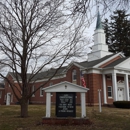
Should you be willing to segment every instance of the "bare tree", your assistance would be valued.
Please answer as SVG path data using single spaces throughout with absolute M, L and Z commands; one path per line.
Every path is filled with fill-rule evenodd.
M 1 77 L 5 79 L 10 85 L 12 89 L 15 96 L 20 103 L 21 107 L 21 117 L 28 117 L 28 99 L 41 87 L 51 80 L 51 79 L 64 64 L 69 59 L 73 56 L 81 56 L 79 52 L 82 47 L 77 44 L 82 42 L 82 33 L 87 25 L 90 25 L 94 17 L 92 12 L 92 8 L 96 6 L 100 1 L 104 6 L 110 7 L 110 5 L 113 1 L 81 0 L 4 0 L 0 2 L 0 61 L 0 65 L 1 71 L 5 71 L 10 68 L 19 86 L 18 87 L 8 79 L 5 75 L 1 73 Z M 48 81 L 43 84 L 33 92 L 30 91 L 30 83 L 39 72 L 40 72 L 45 66 L 58 62 L 58 67 L 55 72 L 48 80 Z M 115 1 L 119 2 L 124 0 Z M 129 1 L 126 2 L 129 3 Z
M 10 85 L 15 96 L 19 102 L 21 107 L 21 117 L 28 117 L 28 100 L 36 91 L 42 87 L 51 80 L 51 79 L 57 72 L 67 61 L 69 59 L 74 56 L 81 56 L 80 49 L 83 47 L 76 44 L 80 43 L 81 46 L 82 39 L 81 35 L 85 28 L 83 28 L 84 21 L 84 17 L 81 19 L 76 18 L 72 13 L 72 5 L 69 4 L 64 0 L 9 0 L 5 0 L 2 2 L 0 2 L 0 51 L 0 65 L 1 71 L 5 71 L 9 68 L 13 74 L 19 86 L 19 87 L 15 84 L 10 81 L 5 75 L 1 73 L 1 77 L 5 79 Z M 32 92 L 30 90 L 30 83 L 35 83 L 36 79 L 34 80 L 35 76 L 43 69 L 48 65 L 54 64 L 58 63 L 57 68 L 52 76 L 47 81 Z
M 108 12 L 113 12 L 113 10 L 120 9 L 129 9 L 130 3 L 130 1 L 128 0 L 75 0 L 74 3 L 75 3 L 73 9 L 74 13 L 73 11 L 74 15 L 76 12 L 79 16 L 79 14 L 82 15 L 86 15 L 87 18 L 90 14 L 91 16 L 90 18 L 92 19 L 93 18 L 92 15 L 93 9 L 94 11 L 96 6 L 97 7 L 99 6 L 101 10 L 102 8 L 102 13 L 103 15 L 107 13 Z

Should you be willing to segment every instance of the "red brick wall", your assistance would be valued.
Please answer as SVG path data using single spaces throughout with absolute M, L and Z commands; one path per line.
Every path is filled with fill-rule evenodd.
M 4 104 L 5 93 L 5 89 L 1 88 L 3 89 L 0 89 L 0 94 L 2 91 L 2 94 L 0 98 L 0 105 L 4 105 L 5 103 Z
M 19 84 L 14 82 L 14 81 L 11 75 L 8 75 L 8 79 L 10 80 L 11 84 L 14 84 L 16 86 L 14 87 L 13 85 L 14 91 L 13 93 L 12 89 L 8 82 L 6 80 L 5 83 L 5 94 L 6 96 L 8 92 L 9 93 L 11 94 L 11 102 L 9 103 L 14 104 L 18 103 L 18 101 L 14 94 L 14 93 L 15 92 L 18 97 L 21 97 L 21 90 Z M 12 96 L 13 94 L 13 98 L 12 100 Z M 20 92 L 18 92 L 19 89 Z M 6 104 L 6 99 L 5 102 Z
M 102 98 L 103 96 L 102 91 L 103 91 L 102 86 L 103 86 L 102 81 L 102 75 L 100 74 L 91 74 L 93 73 L 87 75 L 87 88 L 89 88 L 90 89 L 87 94 L 87 98 L 88 100 L 87 101 L 88 105 L 97 105 L 98 103 L 98 89 L 101 89 L 102 90 L 101 93 Z
M 74 66 L 72 66 L 69 70 L 66 75 L 66 77 L 59 79 L 52 80 L 44 86 L 44 88 L 50 86 L 50 83 L 53 83 L 53 85 L 61 82 L 64 81 L 72 82 L 72 71 L 75 69 L 77 73 L 77 79 L 76 84 L 80 85 L 80 71 L 78 67 Z M 46 94 L 47 93 L 43 92 L 43 97 L 40 97 L 40 90 L 39 90 L 35 93 L 35 97 L 31 97 L 30 100 L 30 102 L 37 104 L 42 103 L 44 103 L 45 105 L 46 101 Z M 53 96 L 51 96 L 51 100 L 52 104 L 54 104 L 56 99 L 56 93 L 52 93 Z M 79 104 L 81 103 L 80 97 L 80 93 L 76 93 L 77 98 L 76 99 L 76 103 Z M 35 87 L 37 88 L 38 87 L 45 82 L 38 82 L 40 83 L 35 83 Z

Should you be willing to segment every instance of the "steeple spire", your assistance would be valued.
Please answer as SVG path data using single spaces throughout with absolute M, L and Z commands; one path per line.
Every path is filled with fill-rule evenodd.
M 108 45 L 106 43 L 105 35 L 104 30 L 102 26 L 100 15 L 99 10 L 98 8 L 97 20 L 96 27 L 94 35 L 94 45 L 92 47 L 92 52 L 88 54 L 88 61 L 93 61 L 104 57 L 104 56 L 112 54 L 112 53 L 108 51 Z
M 99 29 L 103 29 L 102 26 L 100 15 L 99 10 L 98 11 L 97 17 L 96 30 Z

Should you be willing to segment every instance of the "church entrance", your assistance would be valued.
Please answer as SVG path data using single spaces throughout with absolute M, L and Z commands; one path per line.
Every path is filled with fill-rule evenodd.
M 124 88 L 118 88 L 118 101 L 120 101 L 124 100 Z

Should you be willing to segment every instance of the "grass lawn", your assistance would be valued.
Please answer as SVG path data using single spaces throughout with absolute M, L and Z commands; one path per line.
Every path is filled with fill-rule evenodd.
M 41 125 L 40 122 L 42 121 L 42 117 L 45 116 L 45 105 L 29 105 L 29 117 L 27 118 L 21 118 L 19 117 L 20 113 L 20 106 L 18 105 L 13 105 L 9 106 L 0 106 L 0 130 L 130 130 L 130 109 L 122 109 L 112 108 L 102 107 L 102 112 L 100 113 L 99 114 L 98 107 L 87 107 L 87 115 L 89 118 L 93 123 L 91 126 L 85 126 L 87 125 L 79 126 L 57 126 Z M 81 115 L 80 109 L 80 105 L 76 107 L 77 110 L 76 115 L 79 116 Z M 52 116 L 55 116 L 55 106 L 52 106 Z

